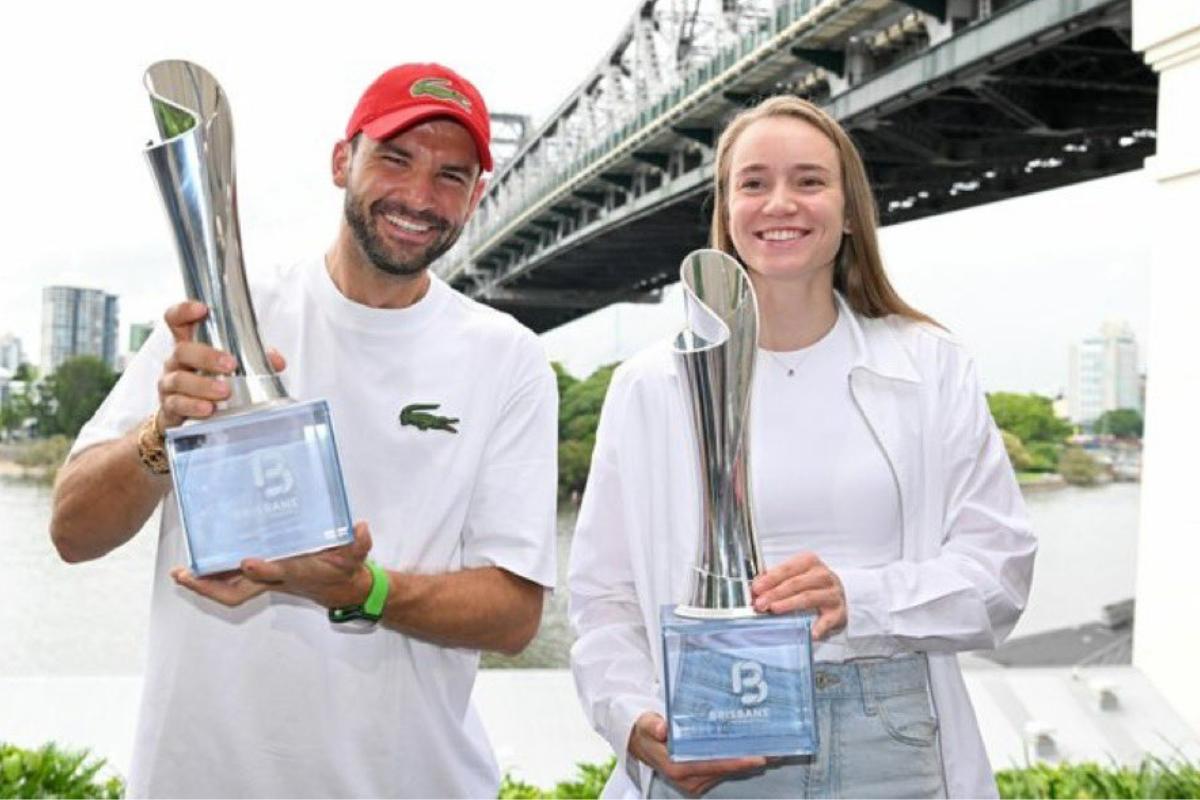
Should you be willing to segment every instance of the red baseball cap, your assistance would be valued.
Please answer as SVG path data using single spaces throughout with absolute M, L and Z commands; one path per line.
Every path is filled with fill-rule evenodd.
M 382 74 L 366 89 L 351 115 L 345 134 L 347 141 L 361 132 L 376 141 L 386 140 L 404 129 L 431 118 L 450 117 L 467 128 L 475 142 L 483 171 L 491 171 L 493 164 L 490 149 L 490 119 L 482 97 L 472 84 L 450 69 L 434 63 L 399 65 Z

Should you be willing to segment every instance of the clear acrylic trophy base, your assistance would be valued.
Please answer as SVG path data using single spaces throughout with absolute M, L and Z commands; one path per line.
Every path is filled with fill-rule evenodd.
M 668 754 L 674 762 L 752 756 L 808 755 L 817 752 L 818 740 L 815 712 L 811 638 L 812 614 L 763 615 L 734 619 L 696 619 L 679 616 L 673 604 L 660 607 L 668 728 Z
M 324 400 L 291 403 L 191 423 L 167 431 L 167 451 L 192 571 L 199 576 L 236 569 L 244 558 L 278 559 L 339 546 L 353 541 L 352 521 L 338 459 L 329 410 Z

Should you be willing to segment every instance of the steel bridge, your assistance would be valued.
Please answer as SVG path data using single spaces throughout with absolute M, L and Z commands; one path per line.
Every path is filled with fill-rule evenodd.
M 1130 0 L 644 0 L 598 66 L 537 131 L 524 132 L 515 153 L 499 168 L 463 237 L 437 269 L 452 285 L 542 331 L 617 301 L 656 301 L 662 287 L 675 281 L 681 256 L 707 242 L 714 142 L 731 115 L 767 96 L 788 92 L 814 100 L 843 123 L 864 155 L 884 226 L 1138 168 L 1155 147 L 1157 77 L 1130 47 Z

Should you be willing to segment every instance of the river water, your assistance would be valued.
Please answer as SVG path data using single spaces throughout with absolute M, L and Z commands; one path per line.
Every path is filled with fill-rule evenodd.
M 50 492 L 47 487 L 0 477 L 0 670 L 0 676 L 59 675 L 136 675 L 142 671 L 157 523 L 155 518 L 129 543 L 100 561 L 66 566 L 57 557 L 49 541 Z M 1097 620 L 1102 605 L 1134 596 L 1140 487 L 1135 484 L 1112 484 L 1089 489 L 1070 488 L 1028 495 L 1027 502 L 1041 543 L 1030 604 L 1014 635 L 1028 634 Z M 487 656 L 485 667 L 563 667 L 571 638 L 565 616 L 566 592 L 560 590 L 549 597 L 540 634 L 527 651 L 514 659 Z M 562 585 L 574 519 L 573 512 L 559 517 L 559 578 Z

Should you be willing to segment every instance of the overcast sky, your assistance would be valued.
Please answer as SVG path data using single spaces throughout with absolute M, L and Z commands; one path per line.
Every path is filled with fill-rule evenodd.
M 234 117 L 242 230 L 249 271 L 312 256 L 325 248 L 336 230 L 341 198 L 329 181 L 329 154 L 359 93 L 378 73 L 399 62 L 437 60 L 456 68 L 477 84 L 492 109 L 546 118 L 597 63 L 637 4 L 623 0 L 472 2 L 245 3 L 214 0 L 201 5 L 117 2 L 22 4 L 0 31 L 0 81 L 6 110 L 0 138 L 7 160 L 0 198 L 4 253 L 0 263 L 0 332 L 20 335 L 29 359 L 40 359 L 41 288 L 54 283 L 92 287 L 121 295 L 121 348 L 125 348 L 129 322 L 154 319 L 182 294 L 182 282 L 165 219 L 141 151 L 155 131 L 141 79 L 145 67 L 159 58 L 189 58 L 207 67 L 227 89 Z M 978 356 L 987 388 L 1053 392 L 1066 386 L 1067 347 L 1109 318 L 1127 319 L 1142 340 L 1147 316 L 1150 204 L 1142 172 L 891 228 L 882 236 L 889 270 L 907 300 L 952 328 Z M 678 327 L 678 303 L 603 312 L 546 337 L 549 352 L 583 373 Z

